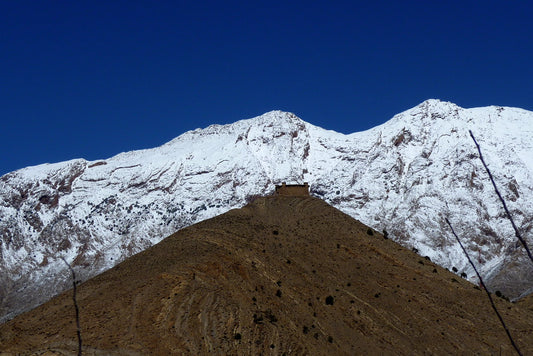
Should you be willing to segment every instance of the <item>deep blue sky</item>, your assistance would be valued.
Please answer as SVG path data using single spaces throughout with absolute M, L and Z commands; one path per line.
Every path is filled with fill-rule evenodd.
M 189 129 L 248 118 L 276 109 L 291 111 L 312 124 L 345 133 L 368 129 L 429 98 L 451 101 L 463 107 L 494 105 L 514 106 L 533 110 L 533 3 L 529 1 L 285 1 L 83 1 L 20 1 L 3 1 L 0 7 L 0 175 L 25 166 L 82 157 L 90 160 L 107 158 L 123 151 L 159 146 Z

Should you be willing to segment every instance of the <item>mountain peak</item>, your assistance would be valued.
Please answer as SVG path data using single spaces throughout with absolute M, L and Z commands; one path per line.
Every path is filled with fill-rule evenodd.
M 413 108 L 406 111 L 412 115 L 418 113 L 422 113 L 426 114 L 426 117 L 433 117 L 441 115 L 448 115 L 452 113 L 457 112 L 464 109 L 454 103 L 446 101 L 442 101 L 438 99 L 428 99 Z
M 294 114 L 295 113 L 279 110 L 274 110 L 267 112 L 257 117 L 269 117 L 279 119 L 297 119 L 302 120 Z
M 265 127 L 274 127 L 285 128 L 293 126 L 302 126 L 306 123 L 304 121 L 293 113 L 279 110 L 272 110 L 274 111 L 267 112 L 259 116 L 247 120 L 243 120 L 240 122 L 246 122 L 252 125 L 260 126 Z
M 457 106 L 457 105 L 451 102 L 445 101 L 438 99 L 433 98 L 425 100 L 416 107 L 435 107 L 452 105 L 453 106 Z
M 279 110 L 274 110 L 252 118 L 240 120 L 229 124 L 213 124 L 205 128 L 198 128 L 181 135 L 169 142 L 173 142 L 183 137 L 187 137 L 189 139 L 193 137 L 199 137 L 216 134 L 227 134 L 233 132 L 237 132 L 241 133 L 249 130 L 253 127 L 262 127 L 265 131 L 268 127 L 283 130 L 291 127 L 295 125 L 302 128 L 306 123 L 301 119 L 292 113 Z

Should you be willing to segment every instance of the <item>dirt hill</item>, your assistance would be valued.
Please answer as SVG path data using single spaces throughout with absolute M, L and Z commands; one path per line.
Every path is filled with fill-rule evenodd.
M 249 205 L 181 230 L 148 250 L 134 256 L 110 270 L 79 285 L 77 294 L 85 355 L 158 355 L 181 354 L 257 355 L 454 354 L 513 354 L 513 350 L 483 291 L 476 286 L 402 247 L 318 199 L 310 197 L 276 197 L 257 198 Z M 77 343 L 72 291 L 68 291 L 45 304 L 0 326 L 0 354 L 72 355 L 76 353 Z M 493 297 L 523 354 L 533 354 L 533 311 L 529 304 L 512 304 L 501 298 Z

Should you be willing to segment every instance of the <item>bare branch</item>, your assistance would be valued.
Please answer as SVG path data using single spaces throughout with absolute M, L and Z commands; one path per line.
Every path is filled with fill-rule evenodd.
M 521 235 L 510 213 L 504 200 L 497 187 L 494 179 L 485 161 L 481 152 L 480 146 L 476 140 L 471 130 L 469 130 L 470 135 L 474 142 L 480 155 L 480 159 L 488 174 L 496 193 L 498 196 L 503 206 L 507 216 L 510 221 L 515 232 L 515 236 L 519 239 L 526 251 L 531 261 L 533 262 L 533 256 L 526 242 Z
M 447 218 L 445 220 L 450 228 L 452 233 L 456 239 L 474 270 L 476 274 L 480 281 L 481 285 L 485 291 L 489 299 L 491 305 L 494 311 L 498 317 L 511 343 L 515 349 L 518 355 L 522 355 L 518 347 L 514 341 L 503 319 L 497 309 L 493 301 L 492 297 L 485 284 L 482 278 L 470 257 L 453 228 L 451 224 Z
M 68 267 L 70 270 L 72 275 L 73 289 L 73 300 L 75 308 L 75 313 L 77 329 L 78 345 L 78 356 L 82 356 L 82 345 L 81 330 L 79 316 L 79 307 L 78 307 L 76 295 L 77 291 L 77 283 L 75 273 L 73 269 L 69 263 L 62 257 L 61 258 Z

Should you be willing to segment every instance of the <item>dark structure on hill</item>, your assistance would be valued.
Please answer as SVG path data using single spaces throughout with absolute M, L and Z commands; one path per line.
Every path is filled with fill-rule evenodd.
M 281 185 L 277 185 L 275 191 L 275 195 L 292 196 L 309 196 L 309 186 L 307 182 L 306 181 L 303 185 L 299 184 L 291 184 L 287 185 L 284 181 Z

